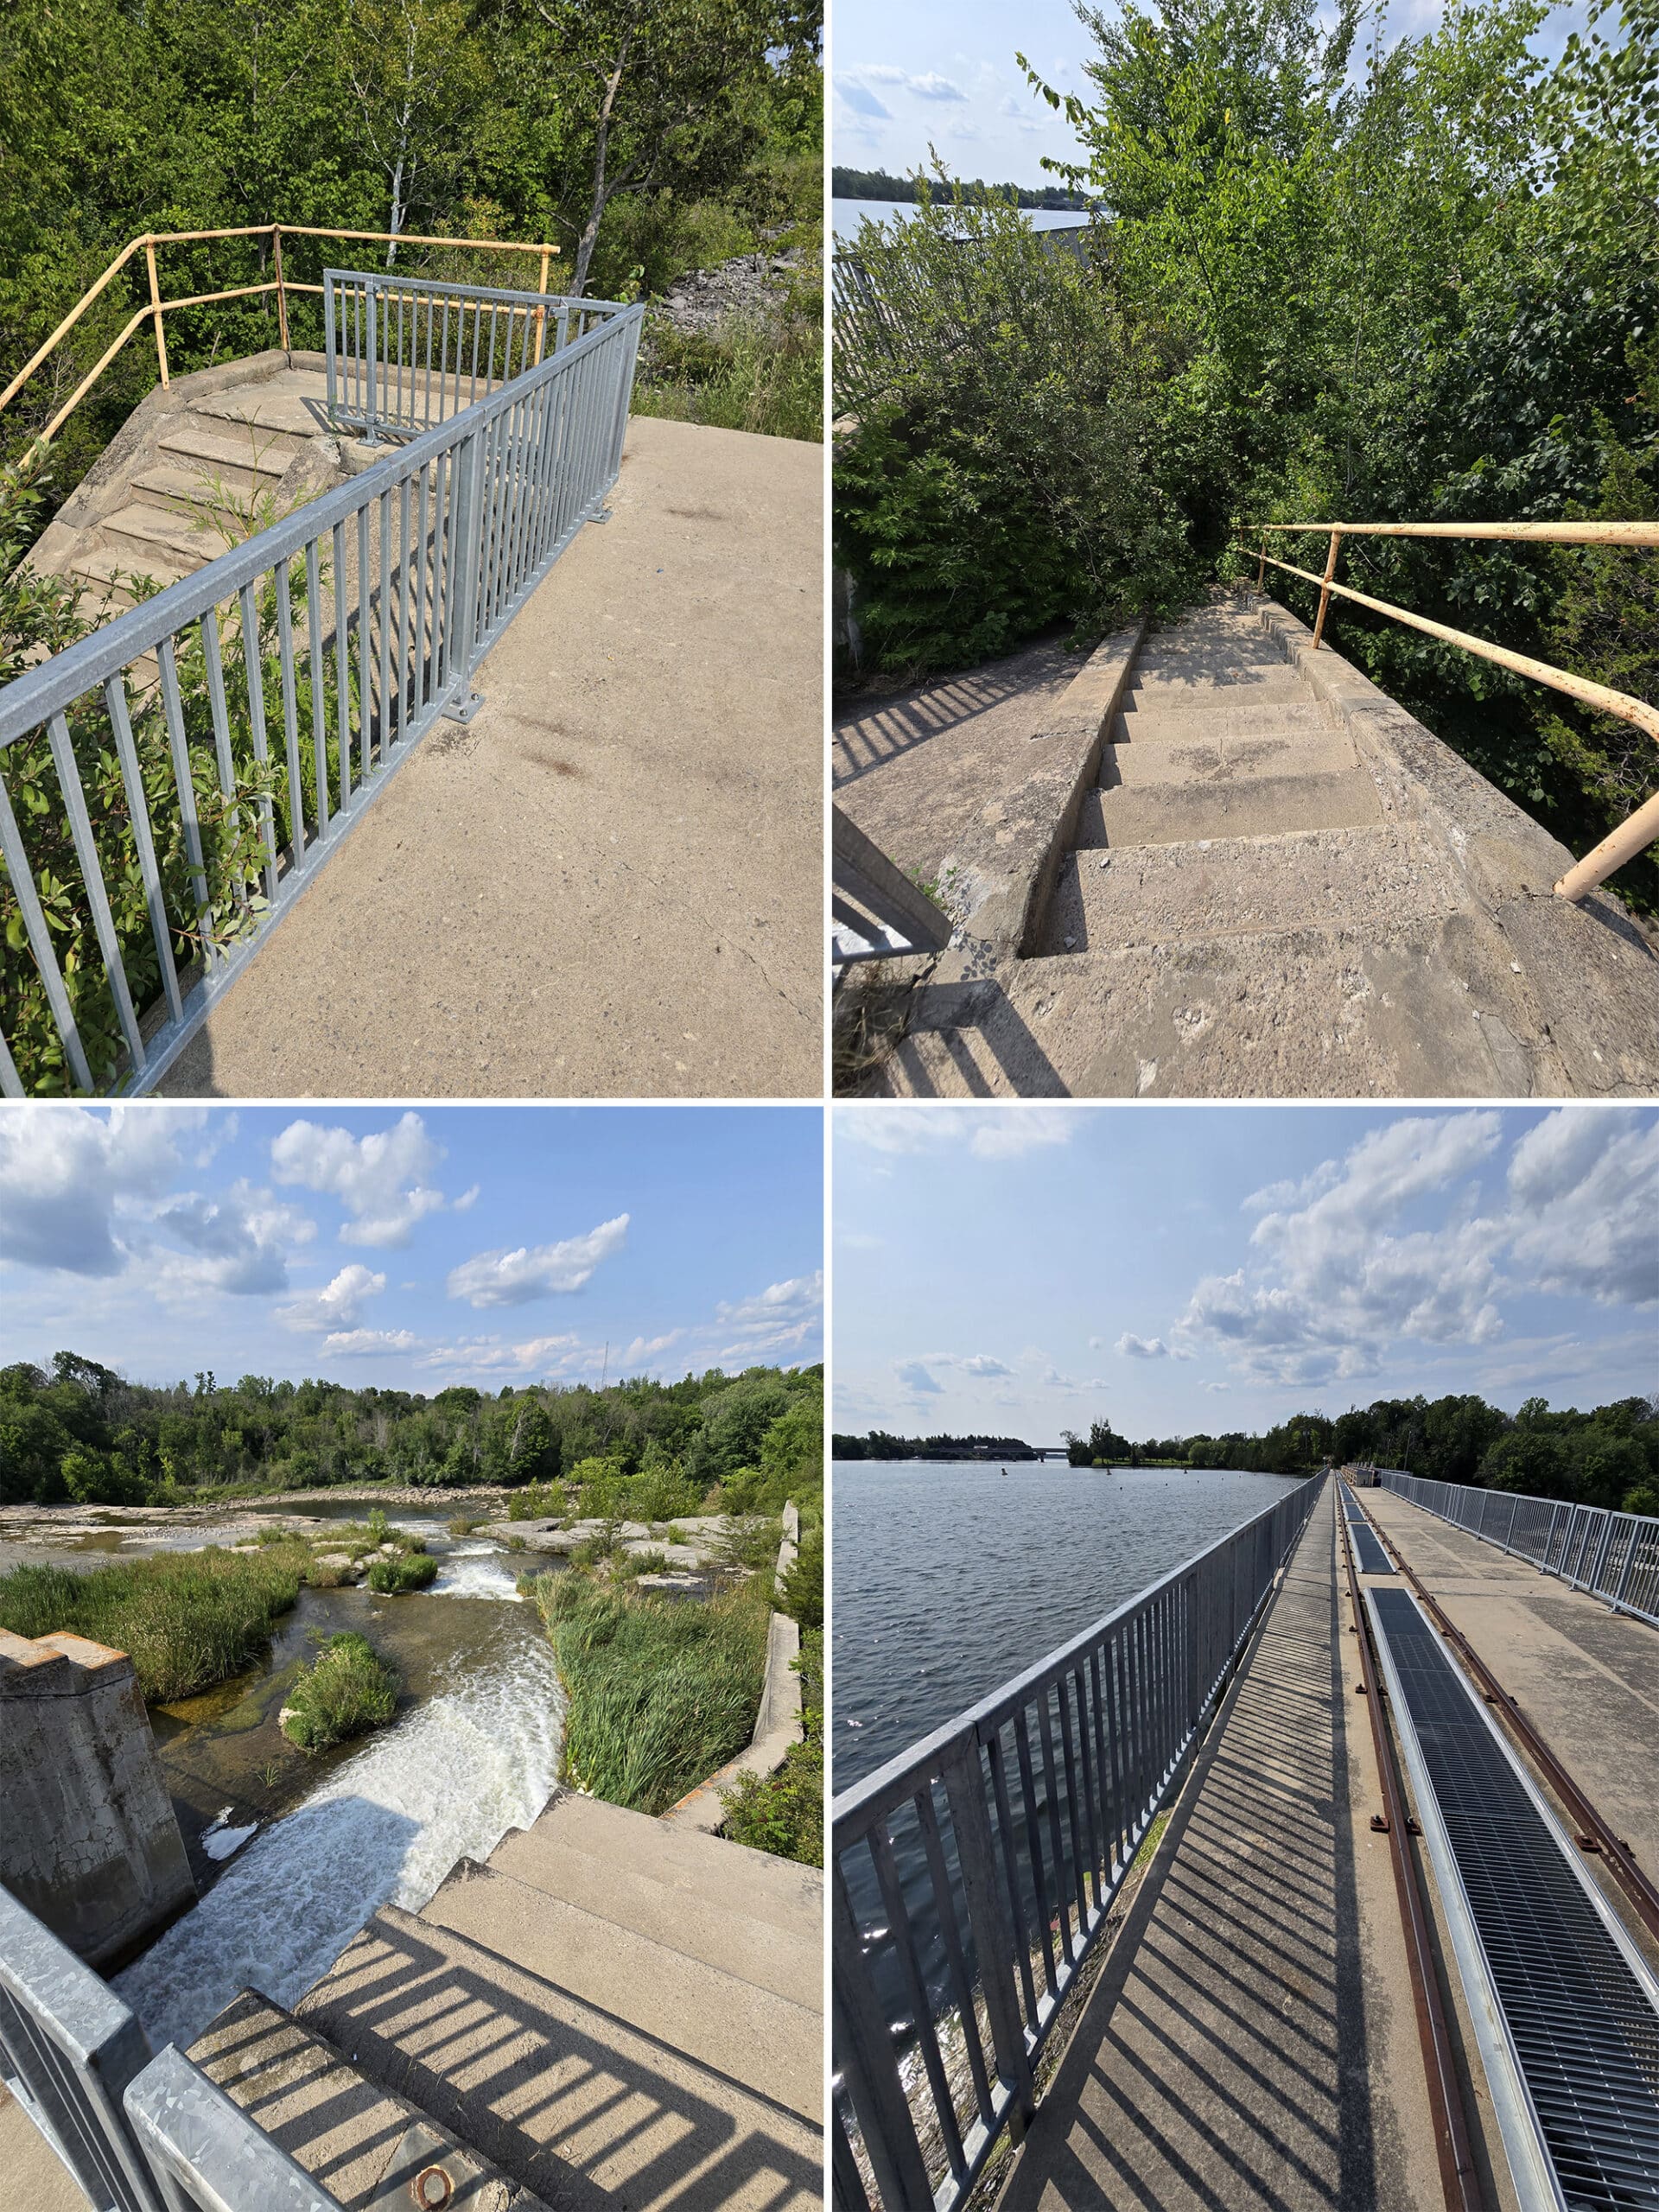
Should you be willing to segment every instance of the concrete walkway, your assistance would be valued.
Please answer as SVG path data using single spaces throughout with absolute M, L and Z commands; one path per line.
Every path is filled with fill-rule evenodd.
M 1659 1631 L 1629 1616 L 1616 1615 L 1603 1603 L 1390 1493 L 1369 1488 L 1359 1494 L 1364 1509 L 1492 1671 L 1650 1877 L 1659 1866 Z M 1621 1892 L 1609 1882 L 1606 1893 L 1618 1910 Z
M 818 1096 L 823 1081 L 822 448 L 656 419 L 633 420 L 608 524 L 584 528 L 480 669 L 486 706 L 468 727 L 439 723 L 240 977 L 162 1086 L 170 1096 Z
M 1385 1838 L 1370 1834 L 1368 1816 L 1377 1802 L 1368 1731 L 1351 1723 L 1345 1623 L 1335 1569 L 1333 1486 L 1328 1484 L 1269 1607 L 1262 1630 L 1187 1783 L 1152 1869 L 1103 1970 L 1000 2201 L 1000 2212 L 1418 2212 L 1441 2199 Z

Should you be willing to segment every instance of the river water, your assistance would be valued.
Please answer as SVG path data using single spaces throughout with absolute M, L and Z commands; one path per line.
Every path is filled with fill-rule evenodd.
M 832 227 L 838 249 L 853 244 L 863 219 L 887 224 L 914 219 L 916 203 L 845 200 L 838 197 L 832 200 Z M 1033 229 L 1074 228 L 1085 226 L 1089 218 L 1083 212 L 1038 209 L 1021 210 Z
M 836 1462 L 833 1470 L 833 1789 L 842 1790 L 1275 1501 L 1292 1484 L 1284 1478 L 1235 1471 L 1084 1470 L 1041 1462 L 987 1464 L 982 1462 Z
M 168 2039 L 185 2045 L 246 1985 L 287 2005 L 326 1969 L 365 1919 L 387 1901 L 415 1911 L 429 1899 L 461 1855 L 484 1859 L 509 1828 L 533 1821 L 556 1786 L 563 1700 L 539 1615 L 515 1590 L 516 1561 L 481 1537 L 448 1538 L 438 1517 L 394 1511 L 393 1526 L 419 1529 L 442 1566 L 429 1592 L 385 1599 L 360 1587 L 305 1592 L 275 1633 L 268 1659 L 247 1675 L 187 1704 L 151 1712 L 164 1768 L 200 1878 L 213 1881 L 200 1902 L 115 1980 L 157 2048 Z M 404 1686 L 397 1719 L 366 1738 L 310 1759 L 282 1737 L 276 1718 L 293 1671 L 314 1652 L 313 1633 L 358 1628 L 399 1669 Z M 212 1864 L 216 1842 L 248 1826 L 254 1831 L 221 1868 Z

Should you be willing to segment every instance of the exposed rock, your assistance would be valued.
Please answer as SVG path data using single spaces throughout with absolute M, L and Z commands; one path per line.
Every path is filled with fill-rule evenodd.
M 790 249 L 778 253 L 761 251 L 736 257 L 704 270 L 692 271 L 676 280 L 661 297 L 652 303 L 649 317 L 656 316 L 682 332 L 711 333 L 732 317 L 766 317 L 774 313 L 784 297 L 791 272 L 803 266 L 806 257 L 799 249 Z

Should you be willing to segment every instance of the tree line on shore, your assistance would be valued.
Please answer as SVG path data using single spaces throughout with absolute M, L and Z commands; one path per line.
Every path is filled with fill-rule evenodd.
M 602 1481 L 660 1495 L 664 1516 L 690 1512 L 714 1493 L 728 1510 L 768 1511 L 822 1479 L 823 1368 L 752 1367 L 733 1376 L 715 1368 L 670 1384 L 640 1377 L 609 1384 L 503 1386 L 496 1394 L 459 1384 L 434 1394 L 251 1376 L 221 1385 L 210 1371 L 166 1387 L 132 1382 L 99 1363 L 65 1351 L 46 1370 L 26 1362 L 0 1369 L 0 1503 L 184 1504 L 251 1490 L 275 1491 L 368 1482 L 395 1482 L 433 1488 Z
M 1076 190 L 1057 186 L 1033 188 L 988 183 L 977 179 L 961 183 L 963 197 L 981 204 L 995 199 L 1022 208 L 1086 213 L 1091 202 Z M 920 188 L 915 175 L 894 176 L 879 169 L 868 171 L 837 165 L 832 168 L 832 195 L 837 198 L 915 205 Z
M 1434 1479 L 1659 1516 L 1659 1397 L 1626 1397 L 1582 1412 L 1574 1407 L 1553 1410 L 1542 1397 L 1529 1398 L 1511 1415 L 1474 1394 L 1379 1400 L 1332 1418 L 1319 1411 L 1298 1413 L 1262 1433 L 1173 1434 L 1131 1442 L 1105 1421 L 1093 1421 L 1087 1434 L 1065 1432 L 1070 1463 L 1075 1466 L 1169 1465 L 1295 1475 L 1313 1472 L 1327 1460 L 1395 1467 Z M 918 1457 L 949 1439 L 906 1439 L 873 1430 L 866 1437 L 833 1436 L 835 1459 L 895 1459 Z M 995 1440 L 1007 1457 L 1029 1456 L 1031 1447 L 1012 1438 Z

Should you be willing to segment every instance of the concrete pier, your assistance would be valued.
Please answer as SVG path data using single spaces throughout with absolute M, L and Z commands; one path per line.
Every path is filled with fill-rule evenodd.
M 65 1632 L 29 1640 L 0 1630 L 0 1878 L 14 1896 L 90 1965 L 107 1969 L 195 1899 L 195 1889 L 130 1656 Z

